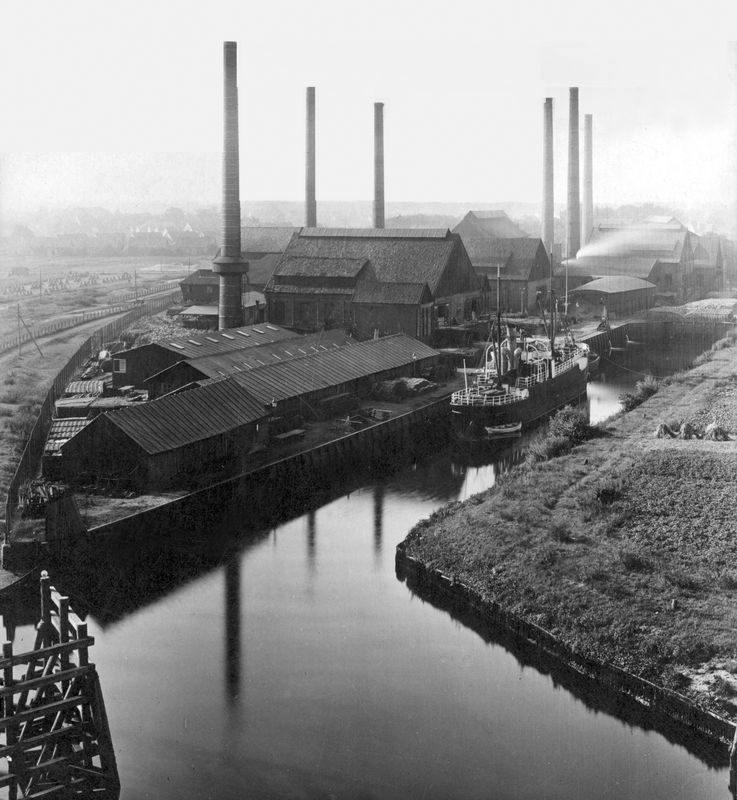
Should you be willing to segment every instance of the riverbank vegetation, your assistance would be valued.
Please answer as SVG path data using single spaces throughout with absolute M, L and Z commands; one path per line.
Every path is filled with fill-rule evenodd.
M 737 451 L 737 354 L 730 338 L 712 349 L 700 366 L 669 381 L 642 381 L 635 410 L 621 414 L 607 425 L 590 428 L 576 411 L 568 410 L 551 420 L 547 435 L 532 445 L 527 461 L 501 478 L 495 488 L 443 509 L 411 530 L 406 543 L 408 554 L 473 588 L 479 594 L 544 627 L 574 648 L 687 695 L 699 705 L 737 719 L 737 650 L 734 635 L 737 600 Z M 655 433 L 660 422 L 689 425 L 700 433 L 711 423 L 731 432 L 732 441 L 656 438 Z

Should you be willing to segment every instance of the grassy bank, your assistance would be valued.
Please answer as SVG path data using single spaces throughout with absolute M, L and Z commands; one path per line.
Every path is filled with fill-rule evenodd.
M 450 504 L 413 528 L 407 539 L 407 553 L 471 586 L 475 591 L 551 631 L 575 648 L 690 696 L 699 705 L 737 719 L 737 454 L 737 442 L 655 437 L 661 422 L 676 430 L 704 432 L 710 423 L 737 435 L 737 352 L 730 339 L 716 345 L 695 369 L 657 384 L 646 380 L 625 403 L 631 410 L 593 431 L 575 422 L 575 414 L 552 421 L 550 435 L 533 444 L 526 462 L 501 479 L 497 486 L 460 504 Z

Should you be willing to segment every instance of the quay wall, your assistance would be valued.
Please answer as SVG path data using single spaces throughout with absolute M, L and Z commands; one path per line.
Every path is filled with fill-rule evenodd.
M 53 558 L 68 559 L 70 551 L 82 543 L 91 551 L 114 546 L 121 555 L 127 549 L 171 539 L 179 544 L 186 544 L 188 535 L 229 513 L 240 512 L 240 518 L 255 528 L 269 524 L 276 516 L 302 513 L 313 505 L 322 488 L 326 495 L 333 482 L 371 470 L 384 474 L 404 463 L 416 453 L 445 445 L 450 435 L 447 395 L 420 407 L 338 438 L 200 489 L 156 506 L 102 525 L 86 528 L 78 515 L 67 509 L 53 513 L 53 523 L 47 526 L 47 551 Z M 14 546 L 6 550 L 5 559 L 23 558 L 21 550 L 14 556 Z
M 541 627 L 507 610 L 495 601 L 485 599 L 465 584 L 426 566 L 422 562 L 406 553 L 406 547 L 404 541 L 396 547 L 397 574 L 420 596 L 435 597 L 469 611 L 490 627 L 502 628 L 521 640 L 528 642 L 576 673 L 595 682 L 611 692 L 626 696 L 651 712 L 666 718 L 688 731 L 725 745 L 732 745 L 737 728 L 735 723 L 695 706 L 688 698 L 609 664 L 598 661 L 577 651 Z

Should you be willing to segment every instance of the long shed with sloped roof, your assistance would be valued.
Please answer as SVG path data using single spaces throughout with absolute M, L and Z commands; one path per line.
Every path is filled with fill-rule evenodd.
M 273 324 L 267 323 L 217 331 L 213 331 L 163 339 L 116 353 L 113 359 L 113 387 L 132 386 L 143 389 L 146 379 L 181 360 L 245 350 L 265 344 L 291 339 L 298 335 L 294 332 Z
M 425 369 L 437 365 L 441 358 L 440 353 L 422 342 L 402 334 L 397 334 L 287 361 L 233 374 L 232 378 L 241 385 L 262 404 L 274 407 L 279 415 L 298 413 L 306 417 L 320 416 L 318 409 L 320 405 L 339 395 L 354 394 L 360 397 L 368 395 L 373 385 L 381 381 L 399 377 L 419 377 Z
M 249 454 L 257 443 L 264 440 L 268 433 L 267 420 L 270 412 L 242 386 L 231 378 L 138 405 L 99 415 L 61 446 L 63 475 L 69 483 L 94 483 L 121 490 L 130 488 L 160 490 L 174 487 L 190 488 L 202 479 L 212 481 L 245 468 Z
M 154 399 L 194 382 L 214 378 L 222 378 L 238 373 L 308 355 L 332 350 L 353 344 L 354 340 L 341 330 L 330 330 L 311 335 L 299 336 L 249 349 L 182 360 L 146 380 L 145 385 L 148 390 L 149 399 Z

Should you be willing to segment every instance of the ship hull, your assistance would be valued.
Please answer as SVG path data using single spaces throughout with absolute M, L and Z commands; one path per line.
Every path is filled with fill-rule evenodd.
M 458 438 L 475 440 L 488 438 L 486 428 L 520 422 L 523 430 L 566 405 L 574 403 L 585 396 L 588 377 L 588 369 L 575 367 L 553 378 L 530 386 L 529 397 L 508 404 L 491 406 L 451 404 L 453 430 Z

